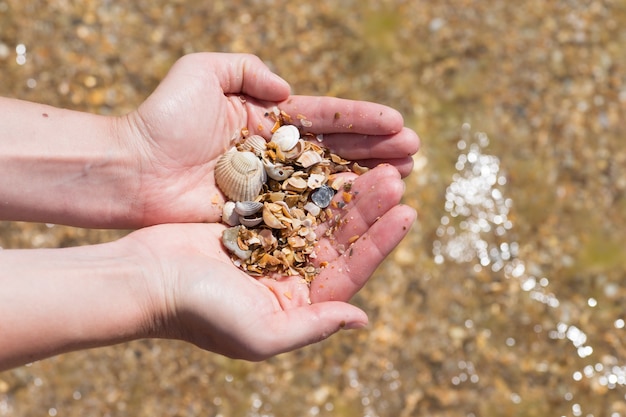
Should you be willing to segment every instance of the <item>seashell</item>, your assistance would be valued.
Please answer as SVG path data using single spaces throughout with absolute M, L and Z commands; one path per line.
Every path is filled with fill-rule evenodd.
M 267 148 L 265 138 L 259 135 L 252 135 L 248 137 L 241 143 L 240 148 L 241 151 L 247 151 L 252 152 L 258 156 L 262 156 Z
M 277 238 L 275 237 L 270 229 L 262 229 L 258 234 L 259 239 L 262 246 L 264 250 L 274 249 L 278 243 Z
M 270 208 L 272 203 L 266 203 L 263 209 L 263 220 L 266 225 L 271 228 L 276 229 L 282 229 L 286 227 L 275 215 Z
M 235 254 L 238 258 L 242 260 L 246 260 L 251 257 L 252 252 L 249 250 L 240 248 L 238 241 L 239 236 L 239 232 L 242 226 L 236 226 L 229 228 L 225 229 L 222 233 L 222 243 L 231 253 Z
M 292 207 L 296 205 L 300 199 L 301 195 L 299 194 L 287 194 L 283 200 L 289 207 Z
M 303 208 L 308 212 L 312 214 L 313 216 L 317 217 L 319 214 L 321 210 L 320 206 L 319 206 L 312 202 L 307 202 L 304 206 Z
M 247 227 L 254 227 L 258 225 L 262 222 L 263 222 L 263 217 L 260 216 L 256 217 L 243 217 L 243 216 L 238 219 L 240 223 L 241 224 Z
M 328 185 L 335 190 L 338 190 L 343 187 L 346 183 L 346 179 L 342 176 L 338 176 L 333 174 L 333 175 L 329 176 L 328 181 Z
M 335 191 L 330 187 L 325 184 L 311 193 L 311 201 L 315 204 L 321 208 L 326 208 L 330 203 L 335 193 Z
M 282 212 L 282 215 L 287 218 L 291 218 L 292 216 L 290 209 L 288 205 L 285 201 L 278 201 L 274 203 L 273 202 L 273 207 L 278 207 L 278 210 L 274 210 L 272 207 L 272 212 Z
M 323 160 L 322 156 L 318 153 L 312 150 L 308 150 L 303 153 L 298 157 L 297 161 L 302 167 L 307 168 L 319 163 Z
M 284 182 L 282 187 L 284 190 L 291 191 L 301 192 L 307 189 L 307 181 L 301 177 L 290 177 L 289 179 Z
M 263 203 L 255 201 L 236 201 L 234 211 L 241 216 L 249 216 L 258 212 L 263 208 Z
M 322 174 L 311 174 L 307 180 L 307 186 L 312 189 L 314 189 L 318 188 L 322 186 L 326 180 L 326 176 Z
M 293 248 L 303 248 L 306 244 L 306 243 L 305 239 L 301 237 L 296 235 L 297 236 L 292 236 L 288 237 L 288 244 Z
M 293 148 L 287 151 L 283 151 L 283 155 L 282 155 L 284 159 L 285 160 L 289 161 L 297 159 L 305 150 L 306 145 L 304 140 L 300 139 Z
M 245 241 L 245 244 L 249 246 L 262 244 L 261 243 L 261 241 L 257 234 L 252 236 Z
M 269 201 L 271 202 L 284 201 L 286 196 L 284 192 L 271 192 L 266 195 L 269 197 Z
M 298 128 L 293 125 L 283 125 L 274 132 L 272 136 L 271 141 L 275 143 L 279 146 L 282 151 L 288 151 L 295 147 L 298 142 L 300 138 L 300 134 Z
M 359 165 L 357 162 L 354 162 L 352 166 L 352 171 L 357 174 L 360 175 L 361 175 L 370 170 L 368 169 L 370 168 Z
M 265 160 L 263 160 L 264 169 L 265 169 L 267 176 L 275 180 L 280 181 L 284 180 L 291 176 L 295 170 L 295 168 L 289 165 L 275 164 Z
M 231 201 L 227 201 L 224 205 L 222 211 L 222 221 L 230 226 L 237 226 L 239 223 L 239 214 L 235 212 L 235 202 Z
M 230 199 L 236 201 L 252 201 L 258 196 L 266 179 L 266 174 L 261 160 L 255 156 L 253 152 L 245 151 L 241 152 L 236 150 L 236 148 L 232 148 L 218 159 L 215 169 L 215 179 L 218 186 L 223 193 Z

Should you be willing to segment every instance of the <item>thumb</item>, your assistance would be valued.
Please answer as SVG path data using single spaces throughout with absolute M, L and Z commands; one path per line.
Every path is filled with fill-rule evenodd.
M 273 341 L 266 345 L 273 347 L 274 353 L 266 352 L 271 355 L 289 351 L 324 340 L 341 329 L 357 329 L 365 327 L 368 322 L 367 314 L 360 309 L 347 303 L 336 301 L 328 301 L 277 312 L 270 318 L 272 329 L 268 334 L 273 335 Z
M 237 94 L 242 93 L 261 100 L 268 101 L 282 101 L 287 99 L 290 94 L 290 86 L 286 81 L 271 71 L 263 61 L 255 55 L 247 54 L 225 54 L 217 53 L 215 54 L 210 54 L 214 60 L 214 65 L 216 69 L 216 75 L 225 94 Z

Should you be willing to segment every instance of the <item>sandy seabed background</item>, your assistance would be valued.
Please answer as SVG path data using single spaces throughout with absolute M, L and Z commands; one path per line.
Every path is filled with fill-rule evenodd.
M 626 1 L 543 0 L 391 1 L 137 1 L 129 4 L 109 1 L 0 1 L 0 94 L 93 113 L 120 115 L 129 112 L 146 98 L 178 58 L 193 51 L 253 52 L 290 83 L 297 94 L 326 95 L 381 102 L 401 110 L 408 126 L 420 133 L 423 145 L 407 183 L 406 203 L 418 208 L 419 222 L 354 301 L 371 315 L 366 330 L 343 332 L 319 344 L 260 363 L 233 361 L 180 342 L 148 340 L 62 355 L 0 374 L 0 416 L 427 416 L 626 416 L 626 199 L 626 157 L 624 115 L 626 108 Z M 37 224 L 0 223 L 0 246 L 6 249 L 81 245 L 115 239 L 127 231 L 98 231 Z

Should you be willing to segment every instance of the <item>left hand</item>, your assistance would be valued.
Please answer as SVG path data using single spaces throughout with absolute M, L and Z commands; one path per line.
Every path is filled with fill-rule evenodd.
M 273 121 L 265 115 L 274 105 L 290 114 L 297 125 L 299 113 L 312 123 L 311 130 L 324 135 L 325 144 L 343 157 L 371 166 L 383 161 L 395 165 L 403 176 L 408 175 L 412 167 L 411 155 L 419 148 L 419 139 L 413 131 L 403 127 L 403 118 L 397 111 L 379 104 L 326 97 L 291 96 L 289 85 L 271 71 L 256 56 L 244 54 L 199 53 L 185 56 L 178 61 L 150 97 L 134 112 L 122 118 L 118 128 L 123 143 L 136 156 L 140 171 L 138 175 L 136 223 L 142 225 L 172 222 L 214 222 L 220 219 L 223 196 L 215 185 L 213 171 L 217 158 L 232 145 L 232 139 L 238 137 L 242 128 L 269 138 Z

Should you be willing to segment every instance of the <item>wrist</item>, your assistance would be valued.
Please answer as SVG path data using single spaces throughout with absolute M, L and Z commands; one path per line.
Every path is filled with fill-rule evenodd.
M 58 249 L 0 250 L 0 263 L 4 266 L 0 272 L 0 315 L 3 325 L 3 341 L 0 345 L 0 370 L 58 354 L 75 350 L 109 345 L 153 335 L 151 284 L 147 279 L 141 257 L 116 242 L 99 245 Z
M 58 108 L 36 103 L 0 98 L 0 103 L 5 111 L 0 117 L 0 166 L 2 170 L 0 181 L 0 218 L 7 220 L 16 220 L 66 224 L 85 227 L 112 228 L 123 228 L 132 226 L 137 187 L 136 162 L 119 126 L 119 118 L 96 115 Z

